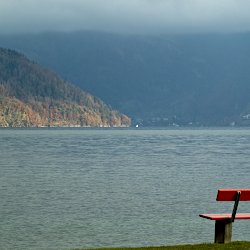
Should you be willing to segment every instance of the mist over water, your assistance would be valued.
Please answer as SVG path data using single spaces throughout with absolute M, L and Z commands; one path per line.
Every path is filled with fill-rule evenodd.
M 127 129 L 1 129 L 0 134 L 0 150 L 1 154 L 0 167 L 0 240 L 2 249 L 24 249 L 29 250 L 87 248 L 103 247 L 165 245 L 208 242 L 213 242 L 214 223 L 198 217 L 198 213 L 231 211 L 233 203 L 222 204 L 215 201 L 217 188 L 249 188 L 250 172 L 250 130 L 246 129 Z M 233 240 L 250 240 L 250 224 L 246 221 L 235 221 L 233 228 Z M 239 211 L 249 212 L 249 204 L 240 202 Z

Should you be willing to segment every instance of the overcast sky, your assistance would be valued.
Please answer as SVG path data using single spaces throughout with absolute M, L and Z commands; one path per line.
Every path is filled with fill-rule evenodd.
M 207 32 L 238 32 L 250 30 L 250 0 L 0 0 L 0 33 L 21 33 L 53 31 L 98 30 L 116 32 L 143 33 L 162 32 L 160 33 Z

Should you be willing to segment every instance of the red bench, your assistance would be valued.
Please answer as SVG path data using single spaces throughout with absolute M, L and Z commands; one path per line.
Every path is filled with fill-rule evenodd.
M 203 218 L 209 219 L 215 221 L 215 238 L 214 242 L 217 243 L 226 243 L 231 242 L 232 234 L 232 224 L 235 220 L 239 220 L 250 219 L 250 213 L 237 213 L 237 211 L 238 205 L 240 201 L 250 201 L 250 189 L 219 189 L 217 195 L 217 201 L 234 201 L 234 205 L 232 213 L 220 214 L 200 214 L 199 216 Z

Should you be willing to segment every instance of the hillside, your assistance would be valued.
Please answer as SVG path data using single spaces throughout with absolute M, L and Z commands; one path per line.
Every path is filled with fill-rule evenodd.
M 80 87 L 99 97 L 116 109 L 131 116 L 134 123 L 140 123 L 145 126 L 167 125 L 204 126 L 250 125 L 250 76 L 249 72 L 250 60 L 250 34 L 221 34 L 185 35 L 133 36 L 126 36 L 94 32 L 78 32 L 74 33 L 50 33 L 31 35 L 0 37 L 0 45 L 14 48 L 25 53 L 35 60 L 57 71 L 65 78 L 75 83 Z
M 53 72 L 47 69 L 43 68 L 39 65 L 30 61 L 24 56 L 12 50 L 4 49 L 0 49 L 0 127 L 30 127 L 53 126 L 130 126 L 130 119 L 126 116 L 121 114 L 113 110 L 99 99 L 83 91 L 69 83 L 63 80 Z

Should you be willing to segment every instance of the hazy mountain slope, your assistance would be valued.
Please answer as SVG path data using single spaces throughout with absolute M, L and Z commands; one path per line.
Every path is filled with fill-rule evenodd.
M 122 36 L 110 34 L 91 32 L 77 33 L 50 33 L 46 34 L 14 37 L 0 37 L 0 45 L 8 46 L 27 53 L 30 57 L 56 70 L 67 79 L 72 81 L 88 91 L 100 97 L 107 103 L 133 117 L 136 123 L 142 119 L 144 124 L 151 125 L 157 124 L 164 125 L 174 124 L 228 125 L 234 122 L 240 125 L 247 124 L 247 119 L 243 117 L 250 112 L 250 76 L 249 72 L 250 62 L 250 34 L 216 35 L 217 34 L 202 35 L 162 36 L 155 37 L 143 36 Z
M 112 110 L 99 99 L 83 91 L 62 79 L 52 71 L 45 69 L 38 65 L 30 61 L 24 56 L 14 51 L 5 49 L 0 49 L 0 126 L 8 127 L 37 126 L 129 126 L 130 122 L 128 117 Z

